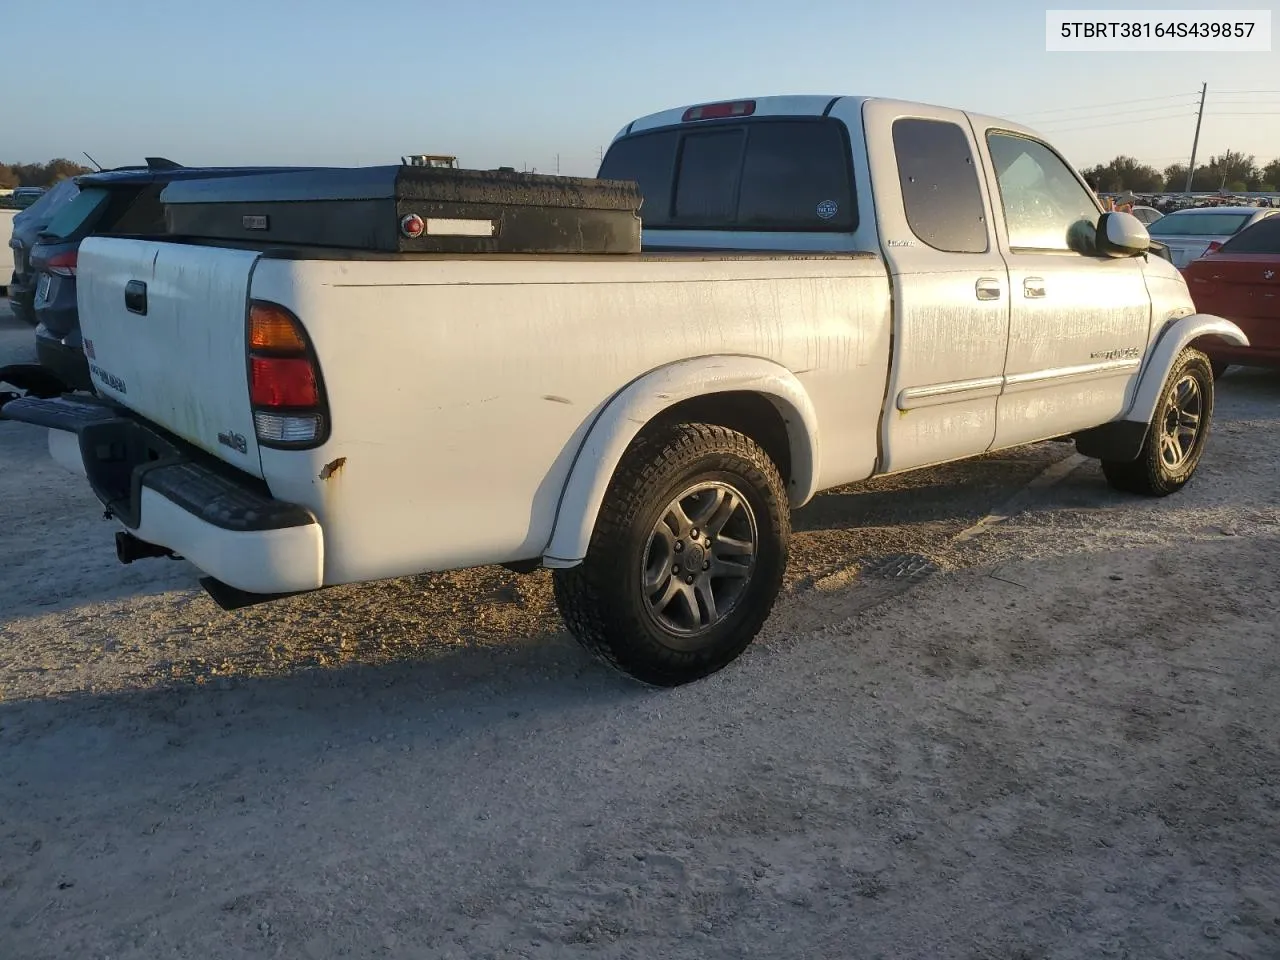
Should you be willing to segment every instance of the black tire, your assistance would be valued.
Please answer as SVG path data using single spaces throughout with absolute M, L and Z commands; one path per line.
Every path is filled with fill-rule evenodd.
M 716 425 L 685 423 L 657 427 L 638 438 L 621 461 L 610 484 L 582 565 L 554 572 L 555 597 L 563 618 L 576 639 L 604 662 L 642 682 L 666 688 L 698 680 L 723 668 L 744 651 L 765 623 L 780 590 L 788 556 L 790 516 L 784 483 L 775 464 L 758 444 L 742 433 Z M 681 524 L 673 520 L 675 508 L 691 524 L 703 515 L 713 528 L 674 533 Z M 739 560 L 746 533 L 754 536 L 754 559 Z M 694 585 L 682 586 L 686 573 L 701 566 Z M 718 621 L 708 612 L 707 591 L 713 608 L 721 608 Z M 688 632 L 681 632 L 679 619 L 689 620 Z M 711 571 L 713 567 L 733 574 L 722 577 Z M 658 595 L 670 597 L 660 610 Z M 735 508 L 731 493 L 741 499 Z
M 1231 364 L 1220 361 L 1211 360 L 1210 363 L 1212 374 L 1215 380 L 1220 379 L 1226 372 L 1230 368 Z
M 1131 461 L 1102 460 L 1102 470 L 1111 486 L 1120 491 L 1149 496 L 1162 497 L 1178 491 L 1191 479 L 1201 459 L 1209 433 L 1214 403 L 1214 374 L 1207 356 L 1196 348 L 1187 348 L 1176 358 L 1164 387 L 1139 457 Z M 1199 396 L 1194 428 L 1190 426 L 1187 407 L 1193 393 Z

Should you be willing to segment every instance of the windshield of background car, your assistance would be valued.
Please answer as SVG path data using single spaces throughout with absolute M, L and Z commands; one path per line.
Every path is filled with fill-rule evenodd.
M 1155 236 L 1226 236 L 1236 234 L 1246 223 L 1253 214 L 1191 213 L 1176 213 L 1165 217 L 1150 225 L 1148 229 L 1149 234 Z

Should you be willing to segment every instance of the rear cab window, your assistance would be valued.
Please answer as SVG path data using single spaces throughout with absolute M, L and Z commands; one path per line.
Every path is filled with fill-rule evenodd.
M 836 119 L 812 117 L 762 117 L 745 120 L 707 121 L 627 135 L 610 146 L 598 173 L 599 178 L 637 181 L 644 200 L 640 213 L 645 229 L 783 232 L 853 232 L 858 222 L 850 165 L 851 152 L 844 125 Z

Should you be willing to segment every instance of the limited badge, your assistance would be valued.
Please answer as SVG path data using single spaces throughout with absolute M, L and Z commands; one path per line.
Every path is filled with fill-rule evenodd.
M 824 220 L 830 220 L 836 216 L 839 210 L 838 203 L 833 200 L 827 200 L 818 204 L 816 211 L 818 217 Z

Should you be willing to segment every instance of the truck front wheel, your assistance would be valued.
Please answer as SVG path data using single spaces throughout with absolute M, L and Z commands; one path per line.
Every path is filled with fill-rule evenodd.
M 758 444 L 742 433 L 716 425 L 689 423 L 659 427 L 637 439 L 622 460 L 610 484 L 584 561 L 576 567 L 555 572 L 555 596 L 567 627 L 586 648 L 612 666 L 649 685 L 674 686 L 706 677 L 737 658 L 761 630 L 780 589 L 788 555 L 790 519 L 784 484 L 775 464 Z
M 1175 360 L 1150 425 L 1139 457 L 1132 461 L 1103 460 L 1101 465 L 1106 479 L 1117 490 L 1149 496 L 1166 496 L 1182 488 L 1192 477 L 1201 459 L 1208 436 L 1214 401 L 1214 375 L 1207 356 L 1196 348 L 1186 348 Z

